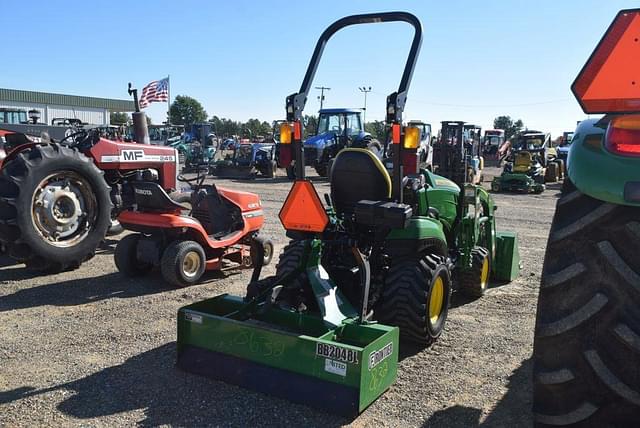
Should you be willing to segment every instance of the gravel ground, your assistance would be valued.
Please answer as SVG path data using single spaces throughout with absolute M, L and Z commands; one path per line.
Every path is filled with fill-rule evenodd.
M 4 257 L 0 261 L 0 426 L 124 426 L 128 425 L 229 426 L 273 425 L 302 426 L 334 426 L 350 424 L 357 426 L 514 426 L 531 425 L 531 358 L 536 301 L 545 247 L 559 186 L 553 184 L 541 195 L 495 195 L 499 230 L 516 230 L 520 241 L 520 252 L 524 267 L 520 277 L 508 285 L 492 288 L 484 298 L 470 302 L 454 296 L 444 335 L 429 349 L 402 349 L 397 383 L 355 420 L 346 420 L 285 401 L 179 371 L 175 367 L 175 315 L 180 306 L 225 292 L 243 294 L 250 271 L 231 271 L 209 275 L 201 285 L 176 290 L 165 287 L 158 272 L 139 279 L 128 279 L 118 274 L 112 259 L 116 240 L 107 241 L 96 257 L 76 271 L 37 277 Z M 217 180 L 228 187 L 256 192 L 261 196 L 266 215 L 265 234 L 274 238 L 277 254 L 285 244 L 285 234 L 276 216 L 291 184 L 279 177 L 276 182 Z M 326 182 L 321 179 L 315 180 L 320 193 L 329 192 Z M 265 273 L 274 272 L 272 263 Z

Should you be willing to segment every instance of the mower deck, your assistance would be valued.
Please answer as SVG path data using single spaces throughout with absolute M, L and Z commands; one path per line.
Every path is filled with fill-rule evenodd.
M 328 328 L 320 318 L 272 307 L 250 315 L 246 312 L 249 305 L 240 298 L 225 294 L 180 308 L 178 315 L 178 366 L 184 370 L 261 392 L 278 396 L 296 402 L 347 416 L 356 416 L 382 394 L 396 380 L 399 332 L 398 328 L 377 324 L 358 324 L 349 320 L 334 328 Z
M 537 182 L 527 174 L 523 173 L 510 173 L 504 172 L 499 176 L 494 178 L 491 187 L 493 191 L 515 192 L 524 193 L 540 193 L 545 190 L 545 185 Z

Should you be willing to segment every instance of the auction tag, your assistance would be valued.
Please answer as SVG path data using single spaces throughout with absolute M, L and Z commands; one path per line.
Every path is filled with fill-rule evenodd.
M 346 377 L 347 368 L 347 364 L 329 359 L 325 359 L 325 371 L 334 374 L 339 375 L 343 377 Z

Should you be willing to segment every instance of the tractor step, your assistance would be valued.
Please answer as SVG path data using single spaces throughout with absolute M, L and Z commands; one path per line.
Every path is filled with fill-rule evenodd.
M 361 324 L 349 319 L 336 328 L 329 328 L 320 318 L 274 307 L 256 313 L 249 319 L 241 319 L 247 303 L 238 297 L 225 294 L 183 307 L 178 311 L 178 367 L 184 370 L 334 413 L 350 417 L 358 415 L 395 382 L 397 371 L 399 329 L 381 324 Z

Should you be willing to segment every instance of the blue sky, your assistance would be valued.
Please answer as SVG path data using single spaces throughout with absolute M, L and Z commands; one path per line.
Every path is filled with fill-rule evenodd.
M 256 117 L 268 121 L 284 117 L 284 98 L 298 89 L 317 38 L 328 24 L 345 15 L 375 11 L 406 10 L 420 17 L 424 31 L 422 48 L 407 101 L 405 119 L 422 119 L 435 125 L 442 120 L 466 120 L 489 128 L 495 116 L 506 114 L 522 119 L 528 127 L 558 133 L 575 127 L 576 121 L 585 117 L 569 90 L 571 83 L 619 9 L 640 7 L 639 2 L 615 0 L 413 1 L 382 2 L 377 0 L 296 2 L 290 1 L 94 1 L 62 1 L 4 2 L 2 8 L 4 43 L 0 87 L 114 98 L 127 98 L 126 87 L 129 80 L 140 88 L 150 81 L 171 75 L 171 95 L 190 95 L 200 100 L 209 114 L 240 120 Z M 326 107 L 363 107 L 363 96 L 357 88 L 364 85 L 374 88 L 368 97 L 367 120 L 384 118 L 385 97 L 398 86 L 412 34 L 409 26 L 392 23 L 347 28 L 335 36 L 328 45 L 313 85 L 332 87 L 326 95 Z M 166 104 L 154 104 L 146 110 L 156 124 L 165 119 Z M 305 109 L 308 114 L 316 112 L 319 107 L 314 90 Z

